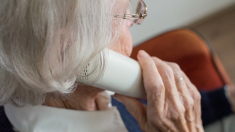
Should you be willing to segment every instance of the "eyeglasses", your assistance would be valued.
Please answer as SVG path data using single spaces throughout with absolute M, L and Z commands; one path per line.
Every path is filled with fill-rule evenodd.
M 115 18 L 130 19 L 132 20 L 134 24 L 138 24 L 138 25 L 142 24 L 144 20 L 147 15 L 147 7 L 145 3 L 144 4 L 143 0 L 139 0 L 136 2 L 131 1 L 130 3 L 129 10 L 130 14 L 127 14 L 128 12 L 124 14 L 118 14 L 114 16 Z M 135 11 L 134 12 L 134 13 L 131 12 Z

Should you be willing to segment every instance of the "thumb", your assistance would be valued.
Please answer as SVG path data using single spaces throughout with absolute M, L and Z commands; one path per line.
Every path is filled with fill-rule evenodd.
M 146 106 L 143 104 L 137 99 L 133 98 L 118 94 L 115 94 L 113 97 L 118 101 L 125 105 L 126 108 L 131 115 L 135 118 L 138 123 L 140 128 L 144 131 L 148 130 L 147 129 L 147 121 Z

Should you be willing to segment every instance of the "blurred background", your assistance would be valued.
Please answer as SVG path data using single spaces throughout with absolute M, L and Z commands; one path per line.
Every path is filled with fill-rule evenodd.
M 207 41 L 211 44 L 214 51 L 219 57 L 222 63 L 230 77 L 231 81 L 235 84 L 235 0 L 144 0 L 148 8 L 148 15 L 144 22 L 141 26 L 132 26 L 131 30 L 134 46 L 136 46 L 147 40 L 167 31 L 182 27 L 191 27 L 195 29 L 206 38 Z

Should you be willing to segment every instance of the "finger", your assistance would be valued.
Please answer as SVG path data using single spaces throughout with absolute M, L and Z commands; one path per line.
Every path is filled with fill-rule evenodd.
M 195 86 L 196 85 L 193 85 L 186 75 L 184 74 L 186 73 L 182 73 L 183 77 L 185 78 L 186 84 L 191 94 L 194 99 L 194 104 L 193 108 L 195 119 L 195 124 L 197 131 L 204 131 L 202 126 L 201 113 L 201 96 L 199 92 Z
M 187 122 L 184 115 L 186 114 L 184 113 L 180 113 L 179 117 L 177 119 L 173 119 L 174 123 L 175 121 L 176 126 L 179 126 L 177 127 L 180 131 L 181 132 L 192 132 L 190 131 L 189 130 L 189 129 L 187 125 Z
M 183 99 L 183 103 L 186 109 L 185 117 L 186 119 L 187 126 L 190 132 L 194 132 L 196 131 L 195 126 L 195 118 L 193 112 L 194 114 L 193 109 L 194 101 L 188 89 L 184 80 L 178 80 L 180 81 L 176 80 L 179 79 L 183 78 L 183 75 L 180 73 L 183 72 L 177 64 L 169 62 L 165 62 L 173 69 L 174 73 L 174 76 L 176 81 L 176 85 L 179 92 L 180 92 Z
M 161 77 L 156 67 L 154 62 L 148 54 L 144 51 L 140 50 L 137 57 L 140 65 L 143 71 L 143 77 L 145 89 L 147 94 L 148 106 L 151 109 L 149 110 L 154 109 L 159 115 L 164 110 L 165 98 L 165 90 L 163 82 Z
M 149 127 L 151 127 L 153 131 L 155 129 L 162 131 L 160 132 L 179 132 L 179 128 L 178 130 L 176 126 L 175 126 L 176 124 L 170 120 L 171 113 L 170 115 L 169 111 L 165 111 L 160 115 L 160 117 L 158 118 L 153 118 L 151 117 L 156 117 L 155 114 L 156 113 L 151 113 L 149 112 L 147 116 L 147 118 L 148 116 L 150 120 L 151 119 L 150 125 L 151 124 Z M 167 102 L 165 105 L 166 109 L 167 110 L 168 108 Z
M 111 98 L 110 97 L 107 93 L 106 91 L 99 93 L 96 99 L 95 100 L 96 103 L 99 110 L 105 110 L 109 109 L 109 103 L 111 102 Z
M 193 110 L 193 108 L 189 108 L 191 109 L 187 110 L 185 116 L 187 124 L 188 127 L 190 132 L 196 132 L 195 119 L 195 115 L 193 114 L 195 114 Z
M 162 131 L 166 131 L 171 130 L 169 131 L 174 131 L 177 129 L 172 124 L 170 121 L 163 117 L 162 112 L 164 112 L 165 104 L 165 90 L 163 82 L 161 77 L 158 71 L 154 62 L 150 56 L 144 51 L 139 51 L 137 58 L 143 71 L 143 75 L 145 88 L 147 94 L 148 106 L 147 104 L 148 110 L 148 121 L 149 119 L 152 125 L 150 125 L 152 128 L 159 129 Z
M 155 57 L 152 57 L 153 61 L 154 59 L 155 64 L 157 67 L 164 83 L 164 84 L 166 91 L 167 95 L 169 95 L 167 99 L 168 99 L 170 104 L 172 104 L 168 106 L 171 107 L 170 110 L 171 113 L 174 120 L 179 120 L 178 124 L 177 126 L 179 130 L 186 132 L 188 132 L 188 130 L 186 122 L 184 116 L 185 108 L 183 105 L 183 103 L 179 95 L 178 89 L 177 89 L 175 81 L 173 69 L 164 62 L 161 60 Z
M 146 106 L 143 104 L 137 99 L 121 95 L 117 94 L 116 93 L 113 97 L 120 102 L 124 104 L 129 113 L 135 118 L 139 125 L 139 126 L 143 131 L 147 131 L 148 129 L 147 121 L 146 110 Z
M 183 72 L 178 65 L 174 63 L 166 62 L 173 70 L 176 86 L 178 91 L 180 92 L 183 99 L 183 103 L 185 107 L 186 110 L 191 108 L 193 106 L 194 102 L 194 101 L 188 89 L 184 80 L 182 80 L 180 79 L 184 79 L 182 74 L 181 73 Z
M 183 99 L 184 105 L 186 109 L 185 117 L 186 119 L 187 126 L 190 132 L 196 132 L 195 125 L 195 121 L 193 109 L 192 106 L 193 108 L 194 101 L 188 89 L 184 80 L 178 80 L 184 77 L 183 76 L 182 74 L 181 76 L 181 72 L 183 72 L 177 64 L 169 62 L 165 62 L 173 69 L 174 73 L 174 76 L 176 81 L 176 85 L 178 90 L 181 94 Z
M 155 129 L 162 131 L 160 132 L 179 132 L 180 130 L 176 128 L 175 123 L 174 124 L 171 120 L 167 119 L 162 119 L 164 120 L 160 120 L 162 121 L 157 123 L 159 124 L 152 125 L 152 129 L 154 127 L 153 131 Z
M 225 87 L 226 95 L 228 98 L 228 99 L 232 106 L 232 111 L 234 111 L 235 113 L 235 106 L 234 108 L 235 104 L 235 87 L 232 85 L 228 85 Z
M 198 97 L 198 93 L 200 95 L 197 88 L 196 88 L 194 84 L 192 84 L 192 83 L 189 79 L 184 72 L 181 72 L 182 75 L 184 79 L 186 85 L 190 93 L 191 95 L 192 93 L 192 97 L 195 98 L 196 98 L 197 95 Z M 195 95 L 194 93 L 195 91 Z

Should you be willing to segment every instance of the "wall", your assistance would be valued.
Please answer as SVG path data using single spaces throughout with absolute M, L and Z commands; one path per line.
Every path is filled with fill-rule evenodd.
M 148 8 L 148 16 L 142 25 L 139 25 L 141 26 L 136 25 L 131 28 L 131 32 L 133 39 L 134 46 L 135 46 L 146 40 L 155 36 L 167 30 L 178 27 L 185 26 L 200 19 L 232 5 L 233 4 L 235 4 L 235 0 L 144 0 Z

